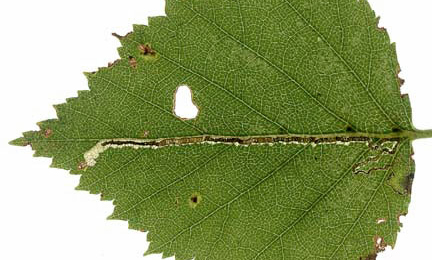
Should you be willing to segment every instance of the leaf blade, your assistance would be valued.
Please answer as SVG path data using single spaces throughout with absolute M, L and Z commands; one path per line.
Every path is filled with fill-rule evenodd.
M 78 188 L 101 194 L 103 199 L 114 200 L 115 209 L 110 218 L 128 220 L 131 228 L 149 231 L 150 248 L 147 253 L 163 252 L 165 256 L 176 255 L 176 259 L 259 259 L 291 259 L 312 257 L 354 259 L 375 254 L 383 247 L 375 241 L 380 237 L 393 246 L 400 226 L 396 217 L 407 212 L 413 168 L 410 141 L 422 135 L 413 128 L 408 98 L 400 95 L 396 55 L 386 33 L 376 29 L 376 18 L 366 1 L 347 1 L 343 5 L 337 0 L 308 3 L 286 0 L 254 2 L 240 1 L 219 1 L 216 9 L 214 1 L 191 1 L 169 0 L 167 4 L 167 17 L 151 18 L 149 27 L 134 26 L 134 32 L 121 38 L 120 60 L 96 73 L 86 73 L 91 91 L 80 92 L 78 97 L 56 107 L 59 119 L 40 122 L 41 131 L 24 133 L 24 137 L 11 141 L 16 145 L 32 144 L 36 156 L 53 157 L 53 165 L 83 176 Z M 104 140 L 166 140 L 198 136 L 217 136 L 242 138 L 278 136 L 283 134 L 312 136 L 309 142 L 297 141 L 273 141 L 256 145 L 240 145 L 238 141 L 193 143 L 189 146 L 166 145 L 158 149 L 145 149 L 135 144 L 108 145 L 97 153 L 92 162 L 84 156 Z M 183 120 L 173 114 L 173 93 L 180 84 L 190 85 L 201 114 L 195 120 Z M 326 135 L 337 137 L 334 141 L 317 145 L 314 140 Z M 357 142 L 337 138 L 353 137 L 363 133 L 368 140 Z M 390 137 L 397 141 L 396 148 L 383 147 Z M 191 180 L 190 176 L 200 176 L 201 171 L 207 173 L 209 179 Z M 289 185 L 284 184 L 280 172 L 295 180 Z M 273 198 L 274 193 L 292 203 L 287 205 Z M 334 17 L 322 17 L 325 12 L 335 14 L 340 23 L 333 22 Z M 355 153 L 362 160 L 354 167 Z M 340 203 L 354 206 L 340 209 Z M 328 176 L 323 170 L 339 174 Z M 260 199 L 271 202 L 277 204 L 263 204 Z M 285 152 L 293 156 L 283 160 Z M 331 244 L 342 235 L 339 244 Z M 237 14 L 233 16 L 230 10 L 235 8 Z M 292 162 L 287 171 L 283 168 Z M 374 223 L 385 218 L 384 223 Z

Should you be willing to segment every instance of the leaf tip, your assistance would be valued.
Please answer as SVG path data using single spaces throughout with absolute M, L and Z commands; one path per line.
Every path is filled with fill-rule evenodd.
M 149 249 L 146 251 L 145 251 L 143 255 L 144 257 L 150 255 L 154 253 Z
M 26 146 L 30 144 L 26 138 L 22 137 L 15 139 L 9 142 L 10 145 L 17 146 L 22 146 L 22 147 Z
M 95 72 L 83 72 L 84 76 L 88 79 L 86 80 L 90 80 L 91 76 L 95 74 Z
M 118 220 L 120 219 L 116 217 L 115 213 L 113 213 L 106 218 L 108 220 Z

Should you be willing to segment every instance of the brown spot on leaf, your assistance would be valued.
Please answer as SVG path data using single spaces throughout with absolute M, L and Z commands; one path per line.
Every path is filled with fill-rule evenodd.
M 407 193 L 410 194 L 411 194 L 412 190 L 412 186 L 414 178 L 414 173 L 410 173 L 412 174 L 407 175 L 404 180 L 403 182 L 403 186 Z
M 189 204 L 191 208 L 193 208 L 197 207 L 198 204 L 200 204 L 202 200 L 202 196 L 200 194 L 196 192 L 197 193 L 193 193 L 190 197 L 189 200 Z
M 85 170 L 88 166 L 86 162 L 80 162 L 78 165 L 78 170 Z
M 49 138 L 53 133 L 53 130 L 48 128 L 44 130 L 44 134 L 45 138 Z
M 149 44 L 141 44 L 138 46 L 138 50 L 139 49 L 141 54 L 147 56 L 152 56 L 156 55 L 156 53 L 151 47 Z
M 137 67 L 137 61 L 133 56 L 129 56 L 129 63 L 132 68 L 136 69 Z

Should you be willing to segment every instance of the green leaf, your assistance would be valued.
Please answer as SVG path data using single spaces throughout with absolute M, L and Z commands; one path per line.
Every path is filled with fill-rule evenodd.
M 53 157 L 52 165 L 82 176 L 78 189 L 101 195 L 102 200 L 113 200 L 115 207 L 110 219 L 127 220 L 131 228 L 148 232 L 149 248 L 146 254 L 159 253 L 179 259 L 372 259 L 387 245 L 394 246 L 401 225 L 397 218 L 407 213 L 414 171 L 411 143 L 414 139 L 432 137 L 432 131 L 419 131 L 413 127 L 408 96 L 400 94 L 399 68 L 394 46 L 385 30 L 377 28 L 378 19 L 365 0 L 325 0 L 315 1 L 293 0 L 186 0 L 166 0 L 166 17 L 149 18 L 149 26 L 135 25 L 133 32 L 125 36 L 116 35 L 122 43 L 119 60 L 93 73 L 86 73 L 91 88 L 55 107 L 59 118 L 38 123 L 41 131 L 26 132 L 10 144 L 23 146 L 31 145 L 37 156 Z M 182 85 L 189 85 L 200 114 L 193 120 L 178 118 L 173 111 L 175 90 Z

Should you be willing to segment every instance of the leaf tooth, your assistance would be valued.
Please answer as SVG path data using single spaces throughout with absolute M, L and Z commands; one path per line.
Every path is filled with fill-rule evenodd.
M 149 26 L 145 25 L 137 24 L 133 24 L 133 31 L 134 33 L 138 33 L 142 32 L 146 30 L 148 30 Z
M 166 17 L 167 16 L 150 16 L 152 17 L 148 17 L 148 21 L 149 27 L 153 26 L 158 27 L 165 21 L 167 20 Z
M 9 142 L 10 145 L 19 146 L 26 146 L 30 144 L 30 143 L 27 139 L 23 137 L 19 137 L 19 138 L 13 140 Z
M 88 79 L 86 80 L 90 80 L 92 77 L 96 72 L 83 72 L 84 76 Z

